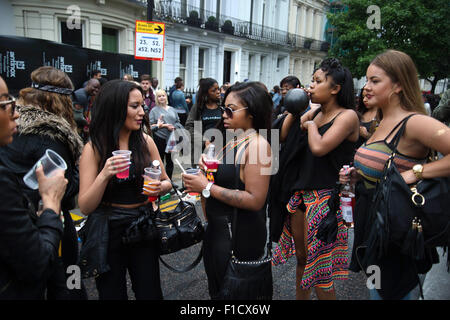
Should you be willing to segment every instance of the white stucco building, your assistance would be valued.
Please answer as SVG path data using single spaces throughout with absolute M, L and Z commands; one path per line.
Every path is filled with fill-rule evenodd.
M 196 89 L 200 77 L 214 77 L 221 84 L 226 81 L 233 82 L 249 79 L 263 82 L 270 89 L 289 73 L 299 77 L 304 84 L 309 82 L 314 65 L 325 56 L 323 41 L 326 6 L 327 0 L 163 0 L 155 0 L 155 8 L 153 12 L 153 21 L 163 21 L 166 25 L 164 62 L 152 62 L 152 75 L 158 77 L 162 88 L 171 86 L 175 77 L 180 76 L 185 79 L 185 88 Z M 51 0 L 2 0 L 0 7 L 0 34 L 42 39 L 71 44 L 86 48 L 134 55 L 135 20 L 147 20 L 147 0 L 79 0 L 73 1 Z M 198 18 L 194 18 L 194 10 Z

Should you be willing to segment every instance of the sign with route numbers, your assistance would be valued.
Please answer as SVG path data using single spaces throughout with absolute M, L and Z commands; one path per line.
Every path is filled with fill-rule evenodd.
M 165 23 L 158 22 L 144 21 L 136 20 L 135 45 L 135 58 L 138 59 L 154 60 L 163 61 L 164 59 L 164 51 L 165 29 Z

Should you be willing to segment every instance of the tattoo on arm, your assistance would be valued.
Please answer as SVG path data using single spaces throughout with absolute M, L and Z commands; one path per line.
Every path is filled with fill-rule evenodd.
M 230 205 L 240 207 L 243 201 L 241 193 L 239 190 L 237 190 L 223 189 L 221 192 L 221 196 L 225 202 L 229 203 Z

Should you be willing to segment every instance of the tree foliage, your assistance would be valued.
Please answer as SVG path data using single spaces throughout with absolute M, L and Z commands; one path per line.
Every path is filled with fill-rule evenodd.
M 450 25 L 448 21 L 450 14 L 450 6 L 447 0 L 398 0 L 394 1 L 378 0 L 344 0 L 340 2 L 346 10 L 328 14 L 329 21 L 334 27 L 333 35 L 336 40 L 330 50 L 330 55 L 339 58 L 345 65 L 349 67 L 355 77 L 365 76 L 366 70 L 371 60 L 378 54 L 387 49 L 394 49 L 402 51 L 411 56 L 417 66 L 420 77 L 427 79 L 431 82 L 433 91 L 438 80 L 449 77 L 450 73 L 449 63 L 450 33 Z M 373 12 L 367 13 L 367 8 L 372 5 L 380 7 L 380 29 L 369 29 L 367 23 Z M 434 77 L 433 81 L 429 79 Z

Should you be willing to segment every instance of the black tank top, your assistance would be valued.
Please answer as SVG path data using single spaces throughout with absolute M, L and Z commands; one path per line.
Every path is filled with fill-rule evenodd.
M 133 204 L 145 202 L 148 197 L 142 194 L 142 189 L 143 185 L 138 182 L 138 177 L 135 166 L 134 162 L 131 158 L 131 162 L 129 170 L 129 178 L 125 179 L 119 179 L 114 176 L 108 184 L 106 188 L 102 198 L 102 202 L 106 203 L 125 204 Z
M 339 178 L 339 171 L 343 165 L 349 165 L 353 160 L 353 158 L 357 144 L 357 142 L 352 142 L 346 139 L 334 149 L 324 156 L 320 157 L 313 155 L 307 142 L 306 152 L 300 165 L 300 173 L 299 171 L 300 183 L 296 185 L 298 186 L 299 190 L 309 190 L 330 189 L 334 187 Z M 327 130 L 331 127 L 334 121 L 340 114 L 340 112 L 334 119 L 317 129 L 319 134 L 323 136 Z M 307 134 L 303 138 L 308 139 Z
M 264 254 L 267 234 L 266 225 L 266 205 L 260 211 L 252 211 L 241 209 L 237 209 L 237 215 L 235 241 L 236 245 L 235 252 L 236 256 L 240 259 L 255 260 L 261 258 Z M 227 159 L 235 159 L 235 153 L 238 149 L 233 149 L 228 152 L 233 152 L 233 157 L 227 156 L 221 160 L 225 162 L 219 165 L 217 171 L 214 175 L 214 180 L 216 185 L 229 189 L 236 189 L 235 180 L 237 169 L 235 163 L 226 163 Z M 234 212 L 234 207 L 228 205 L 210 196 L 206 201 L 206 211 L 209 223 L 213 223 L 216 219 L 221 220 L 225 218 L 232 220 Z M 238 190 L 245 190 L 245 185 L 238 176 Z M 248 146 L 248 142 L 242 151 L 242 155 Z M 221 232 L 229 232 L 228 227 Z

